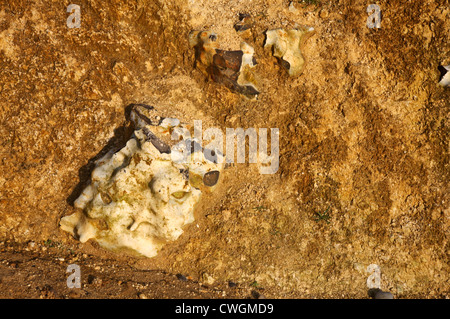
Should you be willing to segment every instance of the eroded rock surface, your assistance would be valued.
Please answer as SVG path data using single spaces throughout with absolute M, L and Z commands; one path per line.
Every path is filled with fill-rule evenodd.
M 222 1 L 152 0 L 81 3 L 81 27 L 68 29 L 66 7 L 60 3 L 38 0 L 32 2 L 6 1 L 0 12 L 0 240 L 26 247 L 28 241 L 56 243 L 53 256 L 60 257 L 61 247 L 68 255 L 63 265 L 72 260 L 71 250 L 81 256 L 84 252 L 101 260 L 121 260 L 114 270 L 122 281 L 148 282 L 130 264 L 145 270 L 158 269 L 192 276 L 196 280 L 212 278 L 218 283 L 233 280 L 240 289 L 256 282 L 266 296 L 313 298 L 367 298 L 366 267 L 375 262 L 383 271 L 381 287 L 398 298 L 449 298 L 449 271 L 448 254 L 450 226 L 449 186 L 450 90 L 440 85 L 439 65 L 450 65 L 449 6 L 438 0 L 412 1 L 392 0 L 379 3 L 383 17 L 380 28 L 367 28 L 367 0 L 318 1 L 308 6 L 293 0 L 294 11 L 285 0 Z M 203 120 L 204 127 L 233 128 L 280 128 L 280 168 L 275 175 L 261 175 L 254 165 L 233 164 L 221 173 L 221 181 L 212 193 L 204 192 L 197 205 L 195 222 L 184 227 L 182 236 L 164 246 L 154 258 L 131 258 L 99 248 L 94 239 L 82 244 L 58 226 L 62 216 L 74 214 L 73 202 L 83 190 L 102 148 L 123 136 L 124 106 L 140 102 L 156 106 L 164 115 L 186 121 Z M 224 51 L 239 50 L 243 40 L 256 50 L 259 98 L 249 100 L 212 81 L 205 81 L 205 75 L 194 67 L 195 53 L 188 40 L 190 30 L 215 30 Z M 297 23 L 314 27 L 315 33 L 305 42 L 301 52 L 307 60 L 299 77 L 283 76 L 281 66 L 265 47 L 265 30 L 297 28 Z M 8 270 L 15 276 L 1 278 L 8 297 L 18 296 L 31 273 L 19 266 Z M 30 262 L 29 269 L 36 264 L 52 274 L 45 277 L 67 290 L 60 271 L 47 267 L 49 258 L 39 250 Z M 234 27 L 241 12 L 251 15 L 252 28 L 237 32 Z M 111 297 L 106 292 L 110 284 L 95 288 L 96 296 Z M 327 211 L 328 220 L 314 218 Z M 2 259 L 17 260 L 3 251 Z M 36 279 L 28 292 L 43 282 Z M 119 141 L 123 148 L 128 138 Z
M 131 118 L 135 126 L 134 135 L 120 151 L 110 151 L 96 162 L 96 166 L 92 173 L 91 184 L 87 186 L 75 202 L 75 206 L 79 211 L 61 219 L 61 228 L 75 236 L 83 243 L 93 238 L 103 247 L 113 250 L 128 250 L 149 257 L 154 257 L 166 242 L 176 240 L 183 232 L 183 227 L 194 221 L 194 207 L 200 198 L 201 191 L 216 185 L 222 168 L 220 155 L 214 152 L 214 158 L 205 158 L 201 148 L 196 151 L 190 147 L 196 141 L 189 139 L 183 139 L 176 144 L 169 139 L 173 131 L 179 129 L 190 131 L 177 119 L 159 117 L 152 106 L 136 105 L 131 112 Z M 199 161 L 193 157 L 198 156 Z
M 314 30 L 313 28 L 299 28 L 290 30 L 278 29 L 268 30 L 266 33 L 266 37 L 265 47 L 273 48 L 273 56 L 278 58 L 282 67 L 285 68 L 290 76 L 297 76 L 301 74 L 304 66 L 305 60 L 301 52 L 302 43 L 309 37 Z

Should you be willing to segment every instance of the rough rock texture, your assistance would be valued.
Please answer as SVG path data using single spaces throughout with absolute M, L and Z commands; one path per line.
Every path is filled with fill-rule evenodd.
M 421 297 L 434 298 L 450 296 L 449 235 L 450 194 L 449 181 L 450 90 L 439 85 L 439 65 L 450 65 L 450 12 L 448 0 L 407 1 L 403 0 L 377 1 L 383 13 L 381 28 L 367 29 L 367 1 L 324 1 L 310 6 L 278 0 L 232 1 L 138 1 L 126 4 L 121 1 L 77 1 L 81 8 L 81 28 L 69 29 L 66 25 L 68 1 L 6 1 L 0 7 L 0 173 L 0 238 L 20 245 L 32 240 L 61 242 L 77 251 L 130 263 L 137 269 L 161 269 L 170 273 L 182 273 L 211 284 L 231 280 L 242 285 L 264 287 L 268 297 L 367 297 L 366 269 L 369 264 L 378 264 L 381 270 L 381 290 L 392 292 L 395 298 Z M 90 242 L 80 245 L 58 228 L 60 218 L 73 212 L 73 202 L 87 182 L 95 161 L 116 144 L 120 144 L 130 126 L 124 121 L 124 111 L 131 102 L 157 105 L 171 117 L 203 121 L 203 127 L 280 128 L 280 168 L 275 175 L 260 175 L 255 165 L 235 164 L 225 169 L 222 183 L 215 193 L 205 196 L 196 210 L 196 222 L 188 226 L 178 240 L 166 246 L 156 258 L 140 259 L 107 252 Z M 188 32 L 199 29 L 216 31 L 225 50 L 235 50 L 243 40 L 253 47 L 258 62 L 253 71 L 261 75 L 258 100 L 250 101 L 211 81 L 206 81 L 200 71 L 194 68 L 194 54 L 188 44 Z M 300 78 L 290 78 L 264 46 L 264 30 L 280 28 L 293 29 L 297 23 L 314 27 L 315 33 L 306 42 L 302 52 L 306 63 Z M 232 27 L 239 21 L 239 12 L 253 16 L 251 28 L 239 33 Z
M 302 44 L 313 30 L 312 28 L 308 29 L 295 29 L 289 30 L 279 29 L 269 30 L 265 33 L 267 38 L 264 47 L 272 47 L 273 51 L 273 56 L 279 58 L 280 63 L 288 72 L 290 76 L 299 76 L 302 72 L 305 61 L 301 53 Z
M 75 214 L 61 218 L 60 228 L 70 233 L 83 243 L 91 239 L 97 241 L 102 247 L 116 251 L 124 250 L 138 256 L 154 257 L 166 242 L 176 240 L 183 232 L 183 227 L 195 221 L 194 208 L 201 196 L 202 190 L 210 191 L 210 187 L 217 184 L 225 160 L 214 150 L 202 150 L 201 145 L 188 136 L 180 141 L 172 139 L 180 134 L 191 135 L 189 131 L 190 125 L 184 125 L 177 119 L 160 117 L 154 107 L 145 105 L 133 105 L 130 116 L 135 130 L 125 146 L 119 150 L 113 149 L 97 161 L 92 172 L 90 183 L 74 202 L 74 207 L 79 209 Z
M 241 50 L 227 51 L 221 50 L 217 47 L 219 46 L 217 34 L 210 31 L 192 31 L 189 35 L 189 40 L 190 46 L 195 50 L 195 65 L 209 78 L 215 82 L 222 84 L 234 92 L 240 93 L 250 98 L 256 97 L 259 93 L 256 88 L 254 76 L 251 70 L 257 62 L 253 56 L 254 50 L 251 46 L 244 42 L 241 43 Z

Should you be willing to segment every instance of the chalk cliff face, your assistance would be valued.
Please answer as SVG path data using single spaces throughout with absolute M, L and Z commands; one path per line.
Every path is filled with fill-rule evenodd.
M 100 159 L 113 148 L 121 151 L 136 130 L 124 116 L 130 104 L 143 103 L 156 106 L 162 117 L 177 118 L 189 124 L 202 119 L 203 128 L 279 128 L 280 156 L 277 174 L 262 175 L 252 164 L 227 165 L 214 192 L 203 193 L 199 201 L 192 184 L 180 220 L 167 237 L 173 239 L 153 258 L 145 258 L 141 266 L 223 281 L 230 279 L 246 284 L 255 282 L 281 296 L 366 297 L 367 266 L 374 263 L 381 268 L 381 289 L 396 296 L 448 296 L 445 283 L 449 280 L 448 250 L 449 218 L 449 88 L 438 84 L 441 76 L 438 66 L 449 66 L 449 8 L 440 1 L 386 1 L 379 4 L 382 13 L 381 28 L 367 28 L 367 1 L 320 1 L 307 6 L 304 2 L 275 0 L 233 1 L 138 1 L 134 3 L 94 1 L 80 3 L 81 27 L 68 28 L 68 3 L 40 1 L 10 1 L 0 7 L 0 239 L 20 242 L 53 240 L 80 250 L 119 259 L 124 257 L 99 247 L 93 238 L 82 245 L 58 226 L 62 218 L 95 203 L 103 209 L 78 216 L 87 220 L 105 216 L 110 198 L 117 207 L 131 202 L 117 200 L 124 172 L 96 187 L 118 186 L 112 194 L 99 192 L 87 205 L 76 209 L 74 202 L 89 184 Z M 249 99 L 221 84 L 210 80 L 195 65 L 195 51 L 189 46 L 189 33 L 194 30 L 214 30 L 223 51 L 239 50 L 245 41 L 257 62 L 250 70 L 257 80 L 257 99 Z M 292 77 L 266 44 L 268 30 L 294 30 L 304 25 L 315 29 L 301 49 L 304 62 L 300 76 Z M 146 141 L 148 153 L 129 144 L 130 153 L 156 160 L 144 168 L 157 174 L 163 166 L 169 170 L 180 188 L 183 177 Z M 130 209 L 117 224 L 131 234 L 155 226 L 134 220 Z M 85 230 L 107 246 L 103 221 Z M 166 201 L 148 196 L 139 200 L 137 208 Z M 136 174 L 147 163 L 130 161 Z M 235 28 L 241 14 L 246 14 L 245 27 Z M 148 182 L 140 172 L 135 181 Z M 177 188 L 166 193 L 181 196 Z M 145 139 L 138 132 L 133 140 Z M 147 184 L 146 194 L 153 192 Z

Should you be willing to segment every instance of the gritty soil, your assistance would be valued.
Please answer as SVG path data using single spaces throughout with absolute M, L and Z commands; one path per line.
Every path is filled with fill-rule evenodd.
M 14 244 L 1 243 L 2 260 L 0 264 L 0 298 L 69 299 L 96 299 L 100 298 L 141 299 L 166 299 L 170 298 L 185 299 L 252 298 L 262 295 L 262 290 L 255 288 L 242 287 L 233 282 L 224 283 L 213 287 L 193 280 L 191 277 L 180 274 L 173 275 L 162 271 L 138 269 L 126 263 L 109 259 L 100 259 L 96 256 L 78 253 L 59 244 L 48 241 L 44 243 L 31 242 L 25 247 Z M 80 266 L 81 287 L 68 287 L 67 280 L 71 283 L 76 283 L 68 277 L 75 272 L 67 268 L 68 264 L 75 264 Z
M 408 1 L 404 0 L 376 1 L 382 10 L 381 29 L 369 29 L 366 24 L 368 2 L 360 0 L 318 1 L 310 5 L 282 0 L 228 1 L 80 1 L 82 26 L 71 30 L 66 25 L 68 1 L 22 1 L 0 1 L 0 276 L 0 298 L 248 298 L 255 290 L 271 298 L 367 298 L 367 265 L 376 264 L 381 268 L 381 289 L 392 292 L 396 298 L 450 298 L 449 256 L 450 198 L 449 182 L 450 89 L 438 86 L 438 65 L 450 65 L 450 6 L 448 0 Z M 205 195 L 196 208 L 196 220 L 177 241 L 167 244 L 157 256 L 151 259 L 106 251 L 92 241 L 82 244 L 58 228 L 61 217 L 74 213 L 73 202 L 87 183 L 96 158 L 125 141 L 131 130 L 125 112 L 131 103 L 144 103 L 155 106 L 163 115 L 182 119 L 188 123 L 202 119 L 204 128 L 280 128 L 280 167 L 275 175 L 261 175 L 253 164 L 228 165 L 215 192 Z M 215 30 L 222 49 L 237 50 L 242 40 L 255 48 L 259 98 L 252 101 L 208 80 L 194 65 L 194 53 L 187 42 L 190 30 Z M 302 52 L 307 62 L 300 77 L 291 79 L 264 44 L 266 29 L 291 28 L 297 25 L 313 26 L 316 32 L 305 42 Z M 82 268 L 82 289 L 67 289 L 67 265 L 75 263 Z M 240 33 L 233 29 L 240 13 L 251 14 L 252 28 Z

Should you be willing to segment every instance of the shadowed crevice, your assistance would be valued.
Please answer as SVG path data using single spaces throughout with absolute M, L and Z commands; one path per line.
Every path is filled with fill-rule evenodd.
M 78 172 L 79 179 L 79 183 L 75 186 L 71 193 L 67 198 L 66 201 L 69 205 L 73 206 L 76 199 L 80 196 L 82 192 L 91 182 L 91 174 L 95 167 L 95 162 L 106 154 L 111 151 L 117 151 L 121 149 L 125 146 L 127 142 L 130 138 L 134 130 L 133 126 L 130 122 L 130 115 L 132 108 L 137 104 L 131 104 L 126 106 L 124 110 L 124 114 L 126 121 L 123 125 L 115 129 L 114 130 L 114 135 L 100 151 L 93 157 L 89 159 L 87 163 L 80 168 Z

